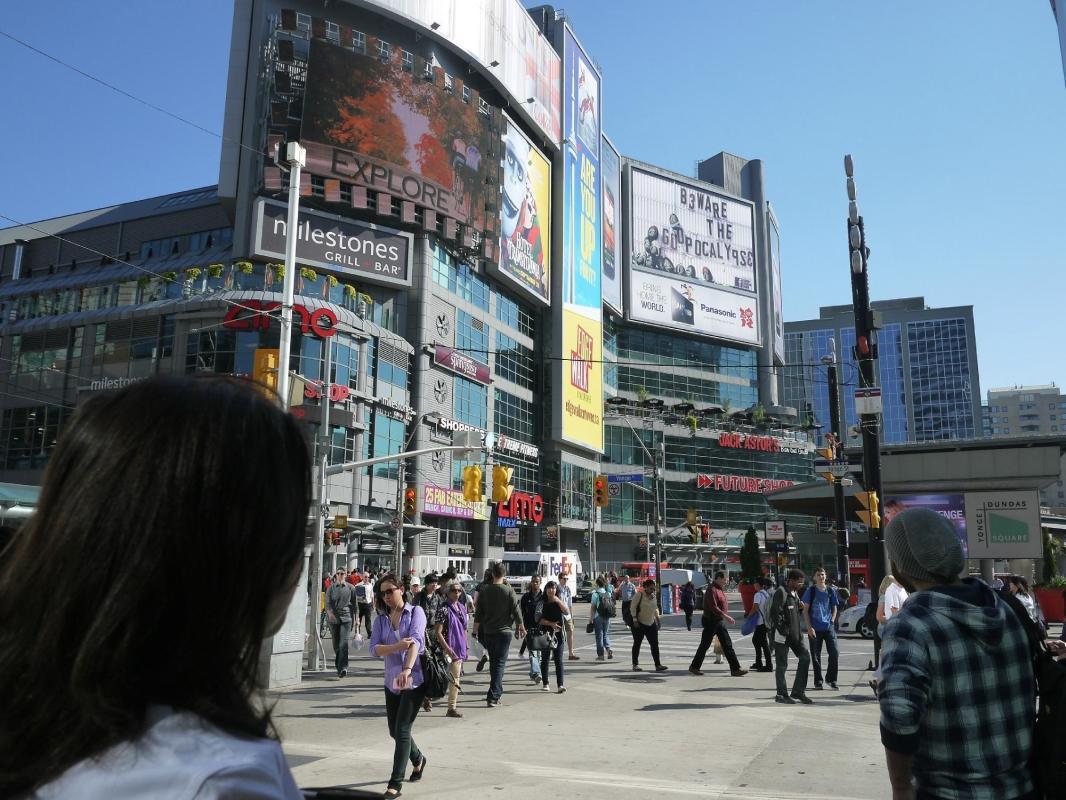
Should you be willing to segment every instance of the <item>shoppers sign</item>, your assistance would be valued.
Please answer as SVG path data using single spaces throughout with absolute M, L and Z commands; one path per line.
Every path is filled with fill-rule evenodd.
M 346 219 L 316 211 L 301 209 L 297 229 L 296 260 L 300 266 L 309 266 L 358 277 L 367 281 L 395 285 L 411 285 L 410 268 L 411 234 L 369 223 Z M 254 248 L 254 255 L 284 260 L 287 234 L 287 205 L 260 198 L 257 203 Z
M 510 437 L 500 434 L 493 436 L 493 451 L 535 459 L 539 458 L 539 449 L 535 446 Z M 433 425 L 436 433 L 440 434 L 461 431 L 470 431 L 481 434 L 483 442 L 487 432 L 483 429 L 446 417 L 436 417 L 425 420 Z
M 252 300 L 237 300 L 226 312 L 222 324 L 224 328 L 241 331 L 269 330 L 271 323 L 271 313 L 281 309 L 281 302 Z M 293 323 L 298 326 L 303 334 L 312 334 L 320 338 L 326 338 L 336 333 L 337 317 L 329 308 L 322 308 L 311 310 L 297 303 L 293 308 Z
M 603 441 L 601 245 L 600 104 L 600 76 L 568 27 L 564 23 L 563 40 L 564 61 L 563 224 L 561 252 L 563 310 L 559 318 L 563 357 L 557 363 L 557 384 L 560 388 L 554 419 L 554 438 L 602 453 Z
M 545 305 L 550 304 L 550 281 L 549 258 L 551 250 L 551 164 L 511 120 L 507 118 L 503 146 L 503 177 L 501 197 L 501 219 L 500 252 L 497 270 L 501 276 Z
M 501 133 L 499 114 L 481 114 L 478 101 L 445 89 L 443 80 L 426 80 L 424 70 L 408 70 L 401 47 L 392 47 L 385 59 L 376 52 L 366 55 L 315 38 L 311 41 L 302 114 L 301 141 L 307 149 L 307 172 L 389 195 L 470 226 L 481 235 L 488 229 L 495 231 L 495 220 L 489 223 L 488 208 L 496 208 L 499 173 L 498 144 Z
M 732 197 L 687 180 L 655 174 L 633 167 L 630 172 L 631 250 L 631 269 L 678 277 L 696 285 L 712 285 L 750 292 L 755 292 L 754 206 L 747 201 Z
M 767 493 L 795 485 L 794 481 L 734 475 L 719 475 L 697 474 L 696 479 L 696 488 L 720 491 L 748 493 Z
M 487 520 L 486 507 L 484 503 L 474 503 L 465 499 L 462 491 L 428 484 L 423 487 L 423 513 L 452 518 L 482 520 Z
M 630 273 L 630 291 L 628 307 L 628 318 L 635 321 L 753 345 L 761 343 L 756 297 L 738 294 L 689 281 L 633 269 Z
M 1040 521 L 1039 498 L 1037 491 L 1014 491 L 1005 492 L 967 493 L 965 499 L 967 531 L 969 543 L 969 556 L 973 558 L 1040 558 L 1042 554 L 1042 531 Z
M 445 368 L 463 377 L 486 385 L 491 382 L 490 367 L 450 347 L 435 343 L 434 350 L 434 364 Z
M 512 100 L 524 110 L 548 140 L 558 147 L 560 137 L 560 58 L 519 0 L 463 0 L 459 2 L 428 2 L 424 0 L 367 0 L 368 4 L 402 16 L 420 25 L 464 52 L 499 81 Z

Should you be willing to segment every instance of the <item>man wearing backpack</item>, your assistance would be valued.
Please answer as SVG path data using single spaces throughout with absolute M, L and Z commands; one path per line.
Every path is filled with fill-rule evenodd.
M 826 571 L 820 567 L 814 572 L 814 584 L 808 587 L 802 598 L 807 611 L 807 617 L 810 627 L 807 632 L 811 639 L 812 657 L 814 668 L 814 689 L 819 690 L 823 689 L 823 675 L 821 653 L 824 642 L 828 655 L 828 664 L 825 674 L 825 680 L 832 689 L 837 690 L 838 660 L 838 649 L 834 625 L 841 602 L 836 591 L 826 583 Z
M 717 636 L 730 667 L 731 676 L 738 677 L 746 675 L 748 671 L 741 667 L 734 650 L 725 623 L 735 623 L 735 619 L 728 614 L 728 600 L 725 594 L 726 573 L 720 571 L 715 574 L 714 580 L 705 591 L 703 608 L 701 641 L 688 670 L 691 674 L 699 676 L 704 674 L 700 668 L 713 639 Z
M 806 612 L 797 594 L 806 579 L 804 573 L 797 569 L 789 569 L 786 574 L 784 585 L 777 588 L 768 601 L 769 608 L 764 604 L 765 617 L 772 635 L 777 695 L 775 699 L 777 703 L 792 704 L 798 701 L 804 704 L 813 704 L 806 694 L 810 657 L 807 645 L 807 631 L 810 623 L 805 621 Z M 788 655 L 790 650 L 797 656 L 797 666 L 791 693 L 789 694 L 786 679 Z
M 590 595 L 590 622 L 593 626 L 596 640 L 597 661 L 601 661 L 614 658 L 609 635 L 610 620 L 616 615 L 616 609 L 613 592 L 608 588 L 604 578 L 600 577 L 596 579 L 596 588 Z
M 911 508 L 896 514 L 884 532 L 893 575 L 911 594 L 906 604 L 883 626 L 881 660 L 882 674 L 878 695 L 881 713 L 881 735 L 894 797 L 965 798 L 972 800 L 1015 800 L 1034 797 L 1029 764 L 1033 741 L 1035 684 L 1026 634 L 1017 616 L 1000 597 L 978 578 L 958 579 L 966 568 L 966 559 L 952 523 L 929 509 Z

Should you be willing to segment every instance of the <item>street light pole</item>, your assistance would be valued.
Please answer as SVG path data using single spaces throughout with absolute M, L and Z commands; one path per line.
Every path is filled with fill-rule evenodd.
M 283 280 L 283 295 L 281 309 L 281 323 L 279 349 L 278 390 L 284 408 L 288 409 L 290 405 L 290 366 L 294 296 L 294 284 L 296 265 L 296 247 L 299 234 L 298 225 L 301 170 L 306 162 L 306 150 L 297 142 L 289 142 L 286 147 L 286 158 L 289 168 L 289 190 L 286 235 L 285 268 Z
M 842 581 L 844 586 L 850 589 L 850 579 L 848 555 L 849 544 L 844 491 L 842 478 L 834 477 L 834 504 L 837 534 L 837 563 L 838 581 Z M 834 337 L 830 342 L 830 352 L 820 359 L 827 366 L 829 401 L 829 409 L 831 429 L 836 441 L 834 457 L 839 457 L 842 453 L 842 430 L 837 367 L 836 342 Z
M 324 371 L 322 378 L 320 402 L 321 410 L 319 433 L 316 443 L 316 464 L 318 475 L 317 495 L 318 509 L 315 537 L 312 550 L 313 566 L 313 583 L 317 588 L 316 599 L 322 591 L 323 575 L 324 542 L 327 516 L 329 511 L 328 496 L 328 460 L 330 439 L 329 434 L 329 420 L 331 383 L 331 337 L 324 340 L 325 356 Z M 317 625 L 319 612 L 316 602 L 314 648 L 314 670 L 323 669 L 324 655 Z M 287 370 L 281 370 L 282 374 L 287 374 Z

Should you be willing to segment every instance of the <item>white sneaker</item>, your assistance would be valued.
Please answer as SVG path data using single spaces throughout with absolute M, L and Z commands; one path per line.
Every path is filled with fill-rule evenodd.
M 549 686 L 546 684 L 542 684 L 543 685 L 541 687 L 542 691 L 546 692 L 550 691 Z

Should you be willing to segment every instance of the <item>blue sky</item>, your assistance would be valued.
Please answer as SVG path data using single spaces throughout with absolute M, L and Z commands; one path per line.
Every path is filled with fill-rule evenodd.
M 930 306 L 975 306 L 982 392 L 993 386 L 1066 381 L 1062 318 L 1066 289 L 1066 235 L 1062 190 L 1066 185 L 1066 88 L 1053 17 L 1047 0 L 904 0 L 860 3 L 681 0 L 652 4 L 635 0 L 571 0 L 563 5 L 581 40 L 604 69 L 604 128 L 624 154 L 691 175 L 696 161 L 722 150 L 765 161 L 767 192 L 781 222 L 785 319 L 816 317 L 819 306 L 849 302 L 843 153 L 855 156 L 860 208 L 867 221 L 874 299 L 923 295 Z M 219 140 L 111 92 L 0 37 L 0 74 L 4 75 L 5 190 L 0 195 L 0 214 L 29 221 L 217 182 Z M 181 4 L 39 0 L 10 9 L 0 28 L 138 96 L 214 131 L 221 132 L 232 9 L 224 0 L 187 0 Z

